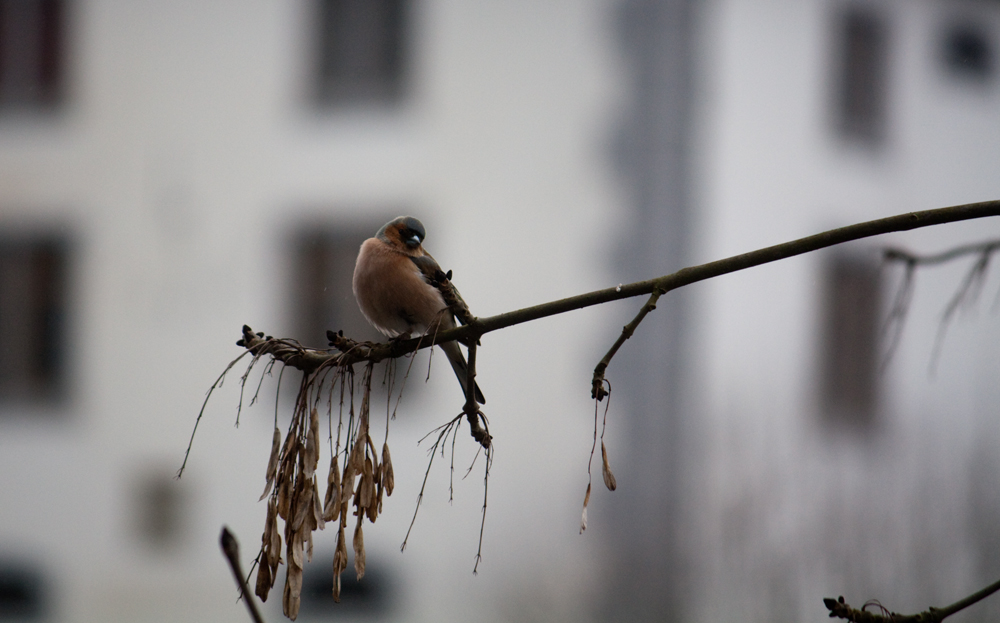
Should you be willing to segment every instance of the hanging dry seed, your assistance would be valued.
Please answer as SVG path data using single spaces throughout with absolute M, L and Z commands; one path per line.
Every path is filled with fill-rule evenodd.
M 323 519 L 327 521 L 333 521 L 337 519 L 339 515 L 341 494 L 341 488 L 339 464 L 335 455 L 331 462 L 330 472 L 328 476 L 328 483 L 324 505 Z
M 345 526 L 343 521 L 339 524 L 337 546 L 334 556 L 333 566 L 334 568 L 334 574 L 333 597 L 338 603 L 340 599 L 341 579 L 341 575 L 347 564 L 347 558 L 348 556 L 346 546 Z
M 370 458 L 366 456 L 359 486 L 358 502 L 361 508 L 365 509 L 371 504 L 373 493 L 373 466 Z
M 283 612 L 285 616 L 292 620 L 296 619 L 299 612 L 302 581 L 302 569 L 289 564 L 286 576 L 286 581 L 283 596 Z
M 318 492 L 318 487 L 314 476 L 311 487 L 313 496 L 312 507 L 313 514 L 312 523 L 313 528 L 323 530 L 325 527 L 325 521 L 323 517 L 323 508 L 320 502 Z
M 363 532 L 362 525 L 364 517 L 362 514 L 359 514 L 356 529 L 354 534 L 353 545 L 355 557 L 354 564 L 358 580 L 362 579 L 365 573 L 365 554 Z
M 267 563 L 271 566 L 272 572 L 272 587 L 276 576 L 277 568 L 281 561 L 281 537 L 278 530 L 277 523 L 277 508 L 273 498 L 269 501 L 268 512 L 268 523 L 265 529 L 267 540 Z
M 394 488 L 394 476 L 389 449 L 386 441 L 383 445 L 382 454 L 382 482 L 387 494 L 391 496 Z
M 307 480 L 300 480 L 298 489 L 295 496 L 295 514 L 291 524 L 293 531 L 297 532 L 301 530 L 306 517 L 311 515 L 312 494 L 310 490 L 311 482 Z
M 591 485 L 592 484 L 588 483 L 584 500 L 581 520 L 580 535 L 586 530 L 587 526 L 587 509 L 591 493 Z
M 318 465 L 319 453 L 319 432 L 318 413 L 315 407 L 310 412 L 310 420 L 306 443 L 305 451 L 302 458 L 303 462 L 303 467 L 302 471 L 303 475 L 306 479 L 311 479 Z
M 609 465 L 607 450 L 603 441 L 601 442 L 602 460 L 602 473 L 604 482 L 606 486 L 610 491 L 614 491 L 616 488 L 616 480 Z
M 268 463 L 266 475 L 266 485 L 263 493 L 260 497 L 258 501 L 264 500 L 271 491 L 277 471 L 278 461 L 281 444 L 281 431 L 275 426 L 272 442 L 272 448 Z
M 273 585 L 273 581 L 270 567 L 266 564 L 258 564 L 257 579 L 255 593 L 262 601 L 266 601 L 269 592 Z

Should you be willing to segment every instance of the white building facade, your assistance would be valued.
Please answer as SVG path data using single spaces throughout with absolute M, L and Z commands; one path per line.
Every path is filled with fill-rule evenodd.
M 258 405 L 247 407 L 261 371 L 252 373 L 236 430 L 240 366 L 208 403 L 183 479 L 173 480 L 206 389 L 234 356 L 240 325 L 319 344 L 326 328 L 364 336 L 347 282 L 357 244 L 393 215 L 414 214 L 428 226 L 427 247 L 453 277 L 475 314 L 485 316 L 673 270 L 878 216 L 1000 197 L 1000 10 L 990 2 L 693 2 L 681 0 L 476 4 L 429 1 L 164 2 L 0 0 L 0 494 L 0 616 L 51 621 L 247 620 L 216 542 L 223 523 L 234 529 L 250 562 L 264 521 L 263 490 L 278 373 L 264 380 Z M 910 315 L 893 359 L 882 370 L 880 342 L 844 328 L 828 302 L 849 299 L 848 326 L 879 326 L 899 273 L 872 271 L 872 245 L 854 245 L 850 255 L 818 254 L 734 275 L 667 296 L 607 371 L 615 389 L 606 439 L 620 489 L 594 491 L 588 532 L 577 535 L 591 435 L 590 371 L 640 302 L 621 303 L 516 327 L 483 338 L 478 371 L 496 444 L 479 576 L 471 576 L 482 503 L 482 462 L 448 494 L 449 461 L 438 456 L 408 549 L 399 552 L 428 458 L 417 440 L 460 410 L 461 396 L 439 356 L 425 387 L 426 356 L 417 359 L 390 435 L 397 482 L 382 519 L 366 533 L 370 574 L 335 607 L 317 598 L 299 620 L 383 618 L 393 620 L 820 620 L 823 598 L 843 593 L 855 604 L 873 597 L 902 612 L 950 602 L 996 578 L 1000 499 L 994 495 L 998 329 L 988 310 L 997 282 L 988 279 L 977 317 L 958 316 L 932 359 L 939 318 L 969 263 L 919 272 Z M 927 252 L 1000 234 L 1000 225 L 985 220 L 893 237 L 891 242 Z M 329 573 L 334 535 L 320 533 L 307 579 Z M 476 452 L 461 432 L 455 467 L 461 476 Z M 267 620 L 280 620 L 280 607 L 268 601 Z M 828 344 L 855 344 L 837 356 Z

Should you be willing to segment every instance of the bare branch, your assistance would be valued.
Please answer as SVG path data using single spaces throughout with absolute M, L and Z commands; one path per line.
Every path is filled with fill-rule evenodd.
M 723 259 L 687 268 L 656 278 L 591 292 L 484 318 L 468 317 L 466 325 L 435 334 L 431 339 L 414 338 L 382 344 L 358 343 L 342 337 L 334 341 L 335 350 L 310 349 L 290 340 L 264 339 L 246 328 L 241 344 L 256 354 L 270 354 L 288 365 L 310 372 L 322 365 L 348 365 L 361 361 L 375 362 L 448 341 L 475 341 L 487 333 L 519 324 L 588 307 L 642 295 L 649 295 L 656 291 L 662 294 L 697 282 L 851 241 L 898 231 L 906 231 L 924 227 L 1000 215 L 1000 200 L 907 213 L 848 226 Z
M 220 545 L 233 573 L 240 591 L 240 595 L 247 607 L 252 620 L 256 623 L 265 623 L 251 595 L 247 582 L 243 573 L 241 563 L 239 557 L 239 545 L 233 534 L 224 526 L 221 533 L 220 540 Z
M 830 618 L 840 618 L 856 623 L 938 623 L 948 617 L 982 600 L 1000 590 L 1000 580 L 958 601 L 943 608 L 930 607 L 921 613 L 906 615 L 889 612 L 878 604 L 883 613 L 877 614 L 866 610 L 867 605 L 861 609 L 856 609 L 847 604 L 842 596 L 835 600 L 831 598 L 824 599 L 824 603 L 830 612 Z
M 936 254 L 920 255 L 900 248 L 892 247 L 884 249 L 884 260 L 888 263 L 898 262 L 904 264 L 904 275 L 895 295 L 884 328 L 884 334 L 891 334 L 889 345 L 882 365 L 883 370 L 891 359 L 899 342 L 914 290 L 914 274 L 916 266 L 942 264 L 969 255 L 978 255 L 976 261 L 969 269 L 955 293 L 946 306 L 939 324 L 931 357 L 930 368 L 932 374 L 939 358 L 948 327 L 959 309 L 973 305 L 978 298 L 985 280 L 989 262 L 993 254 L 1000 250 L 1000 240 L 990 240 L 979 243 L 959 246 Z

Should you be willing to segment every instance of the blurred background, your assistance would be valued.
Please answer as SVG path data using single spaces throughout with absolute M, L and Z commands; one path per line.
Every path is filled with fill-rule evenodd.
M 358 244 L 393 216 L 411 213 L 427 225 L 426 244 L 480 317 L 635 280 L 856 222 L 913 210 L 1000 198 L 1000 3 L 986 0 L 577 0 L 482 2 L 427 0 L 0 0 L 0 621 L 248 621 L 217 543 L 224 523 L 241 539 L 245 566 L 256 553 L 266 514 L 261 495 L 275 414 L 283 425 L 297 378 L 250 374 L 237 429 L 241 363 L 207 405 L 183 479 L 174 479 L 206 390 L 233 357 L 241 325 L 325 347 L 324 329 L 375 338 L 358 314 L 349 283 Z M 480 621 L 827 621 L 821 598 L 843 595 L 856 606 L 873 597 L 902 613 L 950 603 L 1000 577 L 1000 330 L 994 310 L 1000 279 L 988 272 L 981 301 L 962 307 L 939 342 L 940 319 L 975 258 L 918 271 L 905 327 L 891 359 L 883 326 L 902 271 L 879 264 L 881 244 L 929 252 L 1000 236 L 1000 222 L 985 220 L 888 236 L 731 275 L 666 295 L 607 371 L 614 390 L 605 438 L 619 487 L 613 494 L 596 481 L 585 534 L 578 534 L 594 421 L 590 372 L 642 301 L 624 301 L 484 335 L 478 368 L 495 442 L 480 572 L 473 576 L 484 494 L 482 457 L 463 480 L 477 448 L 464 428 L 456 441 L 454 501 L 449 501 L 450 458 L 438 456 L 406 552 L 400 552 L 427 462 L 425 434 L 461 411 L 462 395 L 442 357 L 417 356 L 390 437 L 397 485 L 378 523 L 366 528 L 367 576 L 358 585 L 349 566 L 341 605 L 329 599 L 335 531 L 318 532 L 299 620 Z M 996 620 L 1000 598 L 963 613 L 963 621 Z M 280 621 L 280 580 L 264 613 Z M 372 413 L 386 413 L 384 389 Z

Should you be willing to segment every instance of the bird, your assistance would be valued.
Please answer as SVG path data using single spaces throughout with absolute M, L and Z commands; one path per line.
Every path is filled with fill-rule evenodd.
M 421 246 L 427 234 L 424 226 L 416 217 L 400 216 L 383 225 L 373 237 L 364 241 L 359 250 L 352 281 L 353 292 L 364 317 L 381 333 L 392 338 L 402 338 L 447 330 L 456 326 L 456 321 L 441 293 L 431 282 L 444 274 L 437 261 Z M 462 387 L 464 395 L 468 398 L 468 364 L 457 342 L 451 341 L 439 344 L 446 355 Z M 479 404 L 486 404 L 479 385 L 474 382 L 476 399 Z

